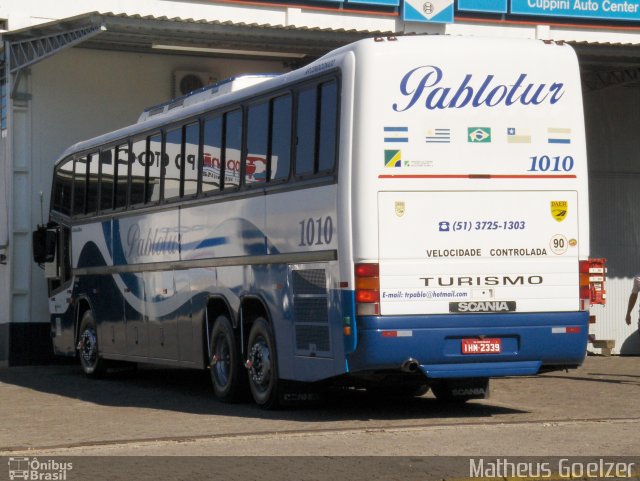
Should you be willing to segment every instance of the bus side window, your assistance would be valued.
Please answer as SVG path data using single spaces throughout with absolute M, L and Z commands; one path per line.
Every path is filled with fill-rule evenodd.
M 182 143 L 183 137 L 182 126 L 175 129 L 169 130 L 166 134 L 165 153 L 164 192 L 164 199 L 168 200 L 176 198 L 180 196 L 180 186 L 182 159 Z
M 143 203 L 144 199 L 145 179 L 146 155 L 146 139 L 140 139 L 133 142 L 130 157 L 131 157 L 130 162 L 132 163 L 131 170 L 130 200 L 129 204 L 134 205 Z
M 88 178 L 86 202 L 86 214 L 95 214 L 98 208 L 99 184 L 99 154 L 95 152 L 88 155 Z
M 198 168 L 199 134 L 199 123 L 193 123 L 188 125 L 185 127 L 184 144 L 184 171 L 183 196 L 191 196 L 197 194 Z
M 295 172 L 297 176 L 302 176 L 309 175 L 314 173 L 316 146 L 316 131 L 317 103 L 316 86 L 312 86 L 299 92 L 298 96 L 296 130 L 296 145 Z
M 218 116 L 217 117 L 206 119 L 204 123 L 203 144 L 202 177 L 202 193 L 205 194 L 221 190 L 220 189 L 221 163 L 222 133 L 222 118 Z
M 291 138 L 292 116 L 292 102 L 291 95 L 286 95 L 274 99 L 272 104 L 271 121 L 271 134 L 270 169 L 270 180 L 286 180 L 289 176 L 291 157 Z
M 71 215 L 71 201 L 73 182 L 73 159 L 68 159 L 59 166 L 55 173 L 52 200 L 53 210 L 65 215 Z
M 245 175 L 244 179 L 245 185 L 256 183 L 264 183 L 267 179 L 267 159 L 269 116 L 269 102 L 264 102 L 249 107 L 247 117 L 247 149 L 245 163 Z
M 100 171 L 100 210 L 103 211 L 113 209 L 114 172 L 114 149 L 111 148 L 101 151 L 100 162 L 101 166 Z
M 155 203 L 159 201 L 160 197 L 160 188 L 161 174 L 160 170 L 161 166 L 162 138 L 162 134 L 156 134 L 148 138 L 146 157 L 147 167 L 147 179 L 145 191 L 145 203 Z
M 225 142 L 223 162 L 224 162 L 223 174 L 224 178 L 223 185 L 223 189 L 238 188 L 240 183 L 240 168 L 242 135 L 242 109 L 238 109 L 224 114 L 225 122 Z
M 338 101 L 337 82 L 333 80 L 320 85 L 320 108 L 318 142 L 318 172 L 329 172 L 333 170 L 335 164 L 338 122 L 337 120 L 338 108 Z
M 129 149 L 127 143 L 116 147 L 116 179 L 115 192 L 115 209 L 123 208 L 127 206 L 128 185 L 129 177 Z
M 74 216 L 85 214 L 86 179 L 87 181 L 87 161 L 86 157 L 76 158 L 74 164 L 74 189 L 73 212 Z

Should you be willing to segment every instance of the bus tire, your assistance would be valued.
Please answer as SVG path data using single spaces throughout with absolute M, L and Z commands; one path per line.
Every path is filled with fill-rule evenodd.
M 97 328 L 95 320 L 91 310 L 87 310 L 83 315 L 80 325 L 77 348 L 81 367 L 85 375 L 90 378 L 100 378 L 106 371 L 106 361 L 100 355 Z
M 219 315 L 216 319 L 212 329 L 210 341 L 211 351 L 211 364 L 210 373 L 215 395 L 219 401 L 228 403 L 238 401 L 241 396 L 242 392 L 246 390 L 246 378 L 241 368 L 241 359 L 233 328 L 230 321 L 226 315 Z
M 260 317 L 254 321 L 249 333 L 247 353 L 247 364 L 249 385 L 252 396 L 256 404 L 264 409 L 273 409 L 278 407 L 280 384 L 278 373 L 275 343 L 271 328 L 264 318 Z

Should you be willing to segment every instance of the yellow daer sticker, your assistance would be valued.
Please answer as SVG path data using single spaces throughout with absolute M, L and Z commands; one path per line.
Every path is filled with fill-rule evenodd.
M 558 222 L 564 221 L 567 216 L 568 210 L 568 201 L 550 201 L 550 208 L 552 217 Z

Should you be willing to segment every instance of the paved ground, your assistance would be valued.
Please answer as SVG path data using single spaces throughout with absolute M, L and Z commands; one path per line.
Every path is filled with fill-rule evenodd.
M 281 411 L 265 412 L 250 404 L 226 405 L 214 400 L 206 372 L 144 368 L 113 373 L 101 381 L 86 380 L 74 365 L 0 369 L 0 456 L 222 456 L 316 456 L 285 462 L 290 471 L 302 473 L 293 479 L 305 479 L 309 466 L 337 456 L 396 456 L 373 461 L 331 462 L 331 472 L 344 470 L 351 477 L 369 472 L 369 478 L 389 479 L 383 474 L 399 464 L 410 470 L 427 459 L 433 476 L 453 472 L 444 466 L 441 472 L 425 456 L 463 456 L 465 467 L 470 456 L 588 456 L 630 456 L 640 462 L 640 357 L 589 357 L 581 369 L 532 377 L 491 380 L 491 398 L 462 405 L 441 405 L 431 395 L 404 401 L 373 398 L 361 392 L 338 392 L 319 405 L 305 405 Z M 254 463 L 267 466 L 273 475 L 283 465 L 282 458 L 252 458 Z M 156 476 L 175 465 L 155 458 L 155 479 L 194 479 L 177 477 L 165 478 Z M 217 460 L 217 471 L 238 475 L 237 463 Z M 207 461 L 200 460 L 198 466 L 208 473 Z M 91 479 L 120 479 L 112 472 L 108 477 Z M 133 461 L 118 460 L 120 468 Z M 79 465 L 90 458 L 74 458 Z M 258 465 L 252 472 L 265 472 Z M 460 457 L 451 461 L 460 465 Z M 328 471 L 319 465 L 319 473 Z

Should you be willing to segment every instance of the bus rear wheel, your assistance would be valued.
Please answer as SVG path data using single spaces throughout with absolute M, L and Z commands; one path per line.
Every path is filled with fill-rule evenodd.
M 210 342 L 211 350 L 211 364 L 210 373 L 215 394 L 218 399 L 223 402 L 234 402 L 238 400 L 246 388 L 246 379 L 241 371 L 241 365 L 240 356 L 235 337 L 233 328 L 230 321 L 227 316 L 221 315 L 216 318 L 212 329 Z
M 96 323 L 91 310 L 87 310 L 83 315 L 80 325 L 77 349 L 81 366 L 84 373 L 87 377 L 94 378 L 100 378 L 106 371 L 106 361 L 100 357 Z
M 246 366 L 248 370 L 249 387 L 254 400 L 258 406 L 264 409 L 273 409 L 279 406 L 280 383 L 278 373 L 274 338 L 270 326 L 264 318 L 257 318 L 251 328 L 248 341 L 247 358 Z

